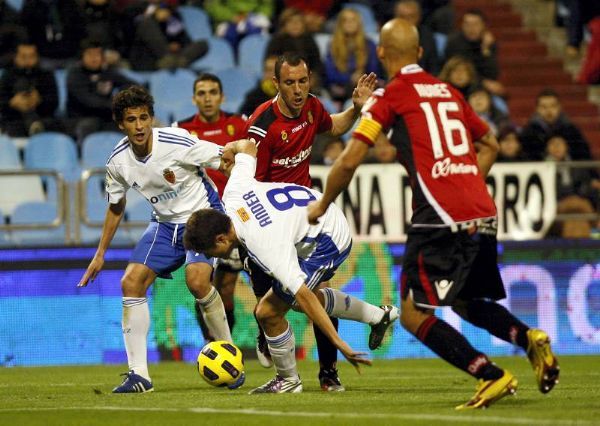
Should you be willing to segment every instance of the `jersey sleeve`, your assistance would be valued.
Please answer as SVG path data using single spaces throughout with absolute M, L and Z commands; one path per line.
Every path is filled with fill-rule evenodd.
M 315 115 L 318 121 L 317 124 L 317 133 L 321 133 L 326 132 L 331 130 L 332 126 L 332 121 L 331 116 L 325 108 L 324 106 L 318 98 L 315 98 Z
M 257 147 L 256 168 L 255 178 L 259 181 L 263 181 L 267 180 L 270 167 L 272 153 L 271 148 L 270 137 L 267 133 L 267 129 L 256 122 L 260 120 L 255 120 L 252 122 L 248 120 L 247 124 L 245 137 L 254 139 Z
M 394 113 L 385 95 L 385 89 L 376 89 L 363 107 L 361 113 L 361 118 L 357 127 L 351 136 L 371 146 L 374 144 L 377 137 L 382 130 L 386 131 L 392 124 Z
M 220 166 L 221 159 L 223 152 L 223 147 L 212 142 L 198 139 L 196 136 L 190 134 L 187 130 L 181 129 L 184 133 L 186 138 L 189 142 L 186 143 L 187 149 L 182 150 L 179 159 L 182 164 L 189 164 L 202 167 L 206 167 L 218 170 Z
M 256 158 L 250 155 L 242 153 L 235 154 L 235 163 L 223 194 L 223 200 L 225 204 L 228 198 L 233 196 L 242 194 L 248 191 L 255 181 Z
M 122 177 L 116 170 L 112 164 L 108 164 L 105 179 L 105 186 L 107 201 L 111 204 L 117 204 L 125 195 L 130 186 L 127 183 Z

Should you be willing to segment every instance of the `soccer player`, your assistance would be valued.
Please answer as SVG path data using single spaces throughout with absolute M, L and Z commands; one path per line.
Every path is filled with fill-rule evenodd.
M 416 28 L 403 19 L 394 19 L 382 26 L 378 55 L 391 79 L 386 88 L 376 91 L 363 110 L 362 119 L 344 151 L 330 171 L 323 197 L 309 206 L 309 222 L 314 223 L 321 217 L 343 188 L 347 187 L 356 169 L 382 130 L 394 130 L 390 141 L 397 147 L 399 158 L 409 173 L 413 197 L 414 211 L 409 230 L 401 280 L 401 324 L 424 344 L 444 360 L 480 380 L 475 396 L 456 409 L 482 408 L 505 396 L 515 392 L 518 380 L 508 371 L 500 368 L 472 346 L 460 333 L 433 313 L 438 306 L 449 306 L 465 320 L 508 342 L 518 345 L 525 350 L 535 372 L 539 391 L 548 393 L 558 381 L 559 365 L 551 350 L 549 337 L 543 330 L 529 328 L 496 301 L 506 296 L 497 264 L 496 230 L 497 222 L 495 205 L 487 190 L 484 179 L 494 162 L 498 149 L 498 143 L 486 124 L 480 120 L 457 91 L 422 70 L 417 64 L 421 51 Z
M 128 360 L 129 370 L 122 384 L 113 389 L 113 393 L 140 393 L 154 390 L 147 366 L 147 337 L 150 321 L 146 292 L 157 276 L 169 278 L 171 272 L 186 263 L 186 284 L 202 308 L 205 321 L 215 339 L 231 341 L 222 301 L 216 289 L 210 285 L 213 259 L 198 253 L 186 252 L 181 241 L 186 221 L 193 211 L 203 208 L 223 209 L 217 192 L 205 173 L 204 167 L 219 168 L 224 163 L 222 146 L 200 141 L 183 129 L 169 128 L 152 128 L 154 99 L 146 90 L 139 86 L 133 86 L 114 95 L 112 108 L 115 121 L 126 136 L 115 147 L 107 161 L 106 190 L 109 204 L 106 214 L 101 238 L 96 253 L 77 286 L 84 287 L 97 276 L 104 264 L 104 256 L 124 214 L 127 189 L 133 188 L 143 195 L 153 206 L 153 219 L 133 251 L 121 282 L 123 301 L 122 329 Z
M 222 111 L 221 106 L 225 99 L 221 80 L 215 74 L 203 73 L 194 81 L 192 102 L 199 108 L 197 114 L 174 123 L 173 126 L 186 129 L 193 135 L 203 140 L 209 141 L 223 146 L 227 143 L 242 138 L 247 120 L 242 116 Z M 215 269 L 213 283 L 219 292 L 224 305 L 230 330 L 232 331 L 235 323 L 234 308 L 234 292 L 239 273 L 243 267 L 239 260 L 229 259 L 220 261 Z M 216 185 L 221 197 L 227 180 L 224 174 L 217 170 L 207 169 L 208 175 Z M 196 302 L 195 306 L 198 320 L 206 340 L 214 340 L 208 331 L 204 323 L 200 305 Z M 235 252 L 234 258 L 239 258 Z
M 287 311 L 294 306 L 302 310 L 346 358 L 357 367 L 359 363 L 370 364 L 361 353 L 355 352 L 339 337 L 328 316 L 350 319 L 370 324 L 372 328 L 368 344 L 373 349 L 379 347 L 388 328 L 399 315 L 397 307 L 387 305 L 384 309 L 370 304 L 331 288 L 319 289 L 319 283 L 329 280 L 350 252 L 352 242 L 348 225 L 342 212 L 336 205 L 329 208 L 322 223 L 310 226 L 306 219 L 306 205 L 322 195 L 316 191 L 296 184 L 259 182 L 254 178 L 256 166 L 256 147 L 252 141 L 242 140 L 229 144 L 235 154 L 235 163 L 223 197 L 227 215 L 210 208 L 194 212 L 187 223 L 184 238 L 185 247 L 211 256 L 227 258 L 234 248 L 247 253 L 268 277 L 271 287 L 259 301 L 255 310 L 256 317 L 265 333 L 271 356 L 277 371 L 276 377 L 249 393 L 296 393 L 302 391 L 302 383 L 296 370 L 294 334 L 285 318 Z
M 259 106 L 249 118 L 247 137 L 255 140 L 258 147 L 256 179 L 265 182 L 286 182 L 311 187 L 309 166 L 312 148 L 316 135 L 320 133 L 328 133 L 335 137 L 340 136 L 350 129 L 359 115 L 360 110 L 377 85 L 377 77 L 373 73 L 361 76 L 352 95 L 353 106 L 340 113 L 330 115 L 316 96 L 309 93 L 310 81 L 310 71 L 306 62 L 301 56 L 292 53 L 280 56 L 275 63 L 275 74 L 272 80 L 279 92 L 275 97 Z M 316 325 L 314 328 L 320 364 L 319 379 L 322 389 L 326 391 L 344 391 L 336 367 L 337 351 Z M 260 283 L 261 270 L 250 262 L 250 273 L 256 297 L 262 296 L 269 288 L 269 282 Z M 261 361 L 264 357 L 261 350 L 265 347 L 262 334 L 258 336 L 257 353 Z M 338 325 L 337 319 L 332 319 L 336 330 Z M 264 366 L 268 366 L 267 362 L 261 362 Z

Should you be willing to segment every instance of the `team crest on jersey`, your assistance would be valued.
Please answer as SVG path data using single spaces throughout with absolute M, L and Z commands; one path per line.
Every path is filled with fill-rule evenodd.
M 251 219 L 249 215 L 243 207 L 240 207 L 236 212 L 242 221 L 242 222 L 246 222 Z
M 193 136 L 197 136 L 196 137 L 198 136 L 197 132 L 193 131 L 192 131 L 189 133 Z
M 170 183 L 175 185 L 176 179 L 175 173 L 170 169 L 168 168 L 163 170 L 163 177 Z
M 287 133 L 284 129 L 281 133 L 281 139 L 284 141 L 286 141 L 288 137 Z
M 309 124 L 313 124 L 314 119 L 313 116 L 312 111 L 308 111 L 307 117 L 308 115 L 308 120 Z
M 235 129 L 234 125 L 230 124 L 228 124 L 226 128 L 227 133 L 229 136 L 233 136 L 235 133 Z

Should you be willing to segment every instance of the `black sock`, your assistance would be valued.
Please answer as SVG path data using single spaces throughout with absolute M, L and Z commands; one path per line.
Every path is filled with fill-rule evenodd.
M 503 371 L 490 361 L 486 355 L 474 349 L 464 336 L 444 321 L 434 316 L 431 316 L 420 325 L 415 336 L 430 349 L 443 359 L 458 368 L 479 379 L 489 380 L 498 379 L 503 375 Z
M 313 324 L 314 333 L 317 345 L 318 356 L 321 369 L 329 369 L 336 368 L 337 358 L 337 349 L 319 328 L 319 327 Z M 337 332 L 339 323 L 337 318 L 329 317 Z
M 503 306 L 493 301 L 482 299 L 475 299 L 468 302 L 465 319 L 474 325 L 484 329 L 493 335 L 501 339 L 510 343 L 515 344 L 526 350 L 528 345 L 527 332 L 529 327 L 518 319 Z
M 233 330 L 235 323 L 234 308 L 232 307 L 230 308 L 226 308 L 225 311 L 228 324 L 229 328 L 231 333 L 233 333 Z

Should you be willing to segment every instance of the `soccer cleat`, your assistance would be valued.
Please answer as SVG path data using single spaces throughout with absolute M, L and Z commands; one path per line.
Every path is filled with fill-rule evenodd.
M 379 323 L 371 325 L 371 332 L 369 336 L 369 349 L 374 350 L 381 346 L 383 339 L 387 330 L 391 325 L 399 316 L 399 311 L 397 307 L 390 305 L 382 305 L 381 307 L 384 311 L 383 316 Z
M 292 380 L 286 379 L 278 375 L 276 375 L 274 379 L 271 380 L 265 384 L 250 391 L 249 394 L 284 393 L 298 393 L 302 392 L 302 383 L 300 379 Z
M 456 410 L 486 408 L 496 401 L 508 395 L 512 395 L 516 393 L 518 381 L 509 371 L 505 370 L 503 376 L 498 379 L 492 380 L 479 380 L 476 390 L 476 394 L 466 403 L 456 407 Z
M 265 368 L 269 368 L 273 366 L 273 362 L 270 353 L 269 349 L 264 333 L 260 329 L 257 337 L 256 352 L 258 360 L 261 366 Z
M 559 375 L 560 369 L 557 359 L 552 352 L 550 345 L 550 338 L 544 331 L 537 329 L 528 329 L 527 334 L 528 342 L 527 355 L 531 363 L 535 373 L 536 379 L 540 392 L 545 393 L 550 392 L 555 385 L 559 382 Z
M 120 374 L 125 377 L 121 385 L 114 388 L 112 392 L 115 393 L 141 393 L 150 392 L 154 391 L 153 385 L 150 381 L 131 370 L 127 373 Z
M 318 376 L 321 388 L 323 391 L 332 392 L 341 392 L 345 391 L 345 389 L 341 382 L 339 378 L 337 369 L 333 368 L 329 369 L 325 369 L 321 368 Z

